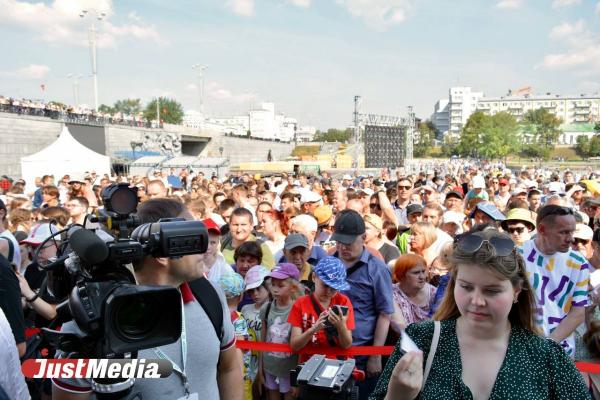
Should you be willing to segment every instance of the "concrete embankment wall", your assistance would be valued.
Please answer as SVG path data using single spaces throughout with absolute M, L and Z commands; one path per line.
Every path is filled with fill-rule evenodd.
M 293 144 L 232 137 L 213 132 L 202 132 L 196 129 L 166 124 L 165 129 L 151 129 L 114 125 L 96 126 L 68 124 L 72 136 L 93 150 L 113 157 L 116 152 L 131 152 L 131 142 L 144 142 L 145 137 L 153 137 L 166 133 L 174 134 L 183 142 L 200 144 L 187 148 L 198 149 L 194 154 L 185 155 L 204 157 L 220 157 L 222 148 L 222 157 L 229 159 L 229 164 L 234 165 L 246 162 L 266 162 L 270 149 L 273 160 L 282 160 L 289 156 L 294 146 Z M 41 150 L 57 139 L 65 122 L 44 117 L 24 116 L 0 112 L 0 175 L 7 175 L 14 178 L 21 178 L 21 157 L 33 154 Z

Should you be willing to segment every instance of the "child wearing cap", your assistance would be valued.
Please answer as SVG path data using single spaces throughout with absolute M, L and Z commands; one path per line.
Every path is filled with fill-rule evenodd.
M 223 289 L 226 299 L 230 314 L 231 321 L 234 327 L 236 340 L 248 340 L 249 335 L 247 322 L 241 312 L 237 311 L 237 307 L 240 302 L 244 292 L 245 282 L 241 275 L 232 271 L 222 273 L 218 281 L 219 285 Z M 251 359 L 251 354 L 248 350 L 242 353 L 244 377 L 244 386 L 245 398 L 251 398 L 251 382 L 247 377 L 248 372 Z
M 346 349 L 352 346 L 352 331 L 355 326 L 353 306 L 350 299 L 338 291 L 351 289 L 346 280 L 346 268 L 338 258 L 332 257 L 325 257 L 318 262 L 311 276 L 315 284 L 314 293 L 298 298 L 292 307 L 287 321 L 292 325 L 290 344 L 293 350 L 297 351 L 307 346 L 323 346 L 340 347 Z M 311 356 L 301 355 L 300 362 L 306 361 Z
M 268 278 L 269 270 L 260 264 L 249 269 L 244 278 L 245 284 L 245 296 L 249 297 L 253 302 L 242 307 L 241 312 L 248 325 L 248 340 L 260 342 L 262 339 L 261 331 L 262 327 L 262 322 L 260 318 L 260 310 L 263 305 L 268 302 L 270 298 Z M 245 379 L 253 383 L 252 388 L 253 393 L 258 391 L 258 381 L 255 380 L 258 370 L 258 352 L 252 351 L 250 354 L 250 361 L 246 372 Z M 257 399 L 260 396 L 252 396 Z
M 273 300 L 263 305 L 260 311 L 260 318 L 262 322 L 261 335 L 265 342 L 284 344 L 289 344 L 292 326 L 288 321 L 289 313 L 300 289 L 299 276 L 299 270 L 294 264 L 286 263 L 280 263 L 272 270 L 268 276 L 271 280 L 271 293 Z M 295 354 L 278 352 L 264 352 L 259 355 L 259 370 L 257 375 L 258 385 L 264 384 L 268 392 L 267 399 L 279 398 L 279 393 L 284 394 L 284 399 L 292 399 L 289 374 L 290 370 L 296 367 L 298 358 Z
M 234 326 L 236 337 L 239 340 L 246 340 L 248 336 L 247 324 L 241 313 L 236 310 L 244 292 L 244 285 L 245 287 L 244 279 L 237 273 L 231 271 L 222 274 L 218 282 L 225 294 L 230 313 L 231 319 Z

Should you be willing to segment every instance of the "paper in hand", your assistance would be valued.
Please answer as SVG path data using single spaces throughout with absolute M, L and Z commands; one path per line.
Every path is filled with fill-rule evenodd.
M 405 331 L 404 328 L 401 332 L 401 351 L 402 349 L 405 353 L 412 352 L 422 352 L 419 348 Z

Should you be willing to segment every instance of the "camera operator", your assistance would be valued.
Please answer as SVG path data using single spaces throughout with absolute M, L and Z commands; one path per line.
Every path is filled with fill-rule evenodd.
M 201 393 L 202 399 L 210 400 L 214 399 L 241 400 L 243 396 L 243 383 L 241 359 L 235 345 L 234 329 L 230 321 L 227 304 L 220 288 L 216 289 L 221 303 L 223 315 L 223 337 L 220 343 L 217 335 L 214 329 L 207 329 L 212 326 L 209 317 L 194 297 L 187 283 L 203 276 L 203 270 L 200 253 L 176 258 L 154 258 L 148 255 L 133 265 L 138 285 L 167 285 L 179 288 L 184 302 L 182 336 L 174 343 L 157 348 L 138 351 L 138 358 L 154 359 L 163 358 L 173 362 L 174 371 L 168 378 L 158 379 L 137 379 L 133 388 L 135 392 L 141 393 L 144 400 L 161 399 L 198 399 Z M 142 223 L 156 222 L 161 218 L 183 217 L 188 220 L 193 219 L 183 204 L 176 200 L 165 198 L 154 198 L 141 204 L 138 209 L 138 216 Z M 59 380 L 53 379 L 53 399 L 60 400 L 71 399 L 75 400 L 88 399 L 92 390 L 91 382 L 84 379 Z M 133 240 L 143 241 L 144 237 L 136 237 L 135 231 L 132 236 Z M 182 360 L 182 354 L 187 354 L 186 360 Z

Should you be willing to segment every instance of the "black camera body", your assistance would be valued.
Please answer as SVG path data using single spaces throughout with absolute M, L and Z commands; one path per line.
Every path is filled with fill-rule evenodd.
M 166 286 L 137 285 L 129 264 L 141 262 L 146 256 L 174 258 L 207 252 L 208 236 L 205 225 L 199 221 L 186 221 L 182 219 L 171 219 L 139 225 L 139 221 L 134 214 L 138 202 L 136 189 L 124 184 L 110 185 L 102 191 L 105 210 L 92 220 L 104 223 L 118 235 L 99 234 L 81 227 L 71 228 L 63 241 L 63 254 L 45 268 L 48 273 L 48 290 L 58 300 L 64 300 L 58 307 L 58 315 L 66 315 L 77 325 L 58 331 L 43 328 L 44 334 L 55 347 L 73 357 L 92 358 L 135 358 L 140 350 L 166 345 L 175 342 L 180 336 L 182 323 L 181 296 L 177 288 Z
M 353 377 L 353 372 L 355 368 L 355 359 L 350 359 L 344 360 L 328 359 L 323 355 L 313 355 L 310 359 L 303 364 L 298 365 L 295 369 L 290 372 L 291 382 L 292 386 L 298 386 L 299 390 L 299 400 L 358 400 L 359 392 Z

